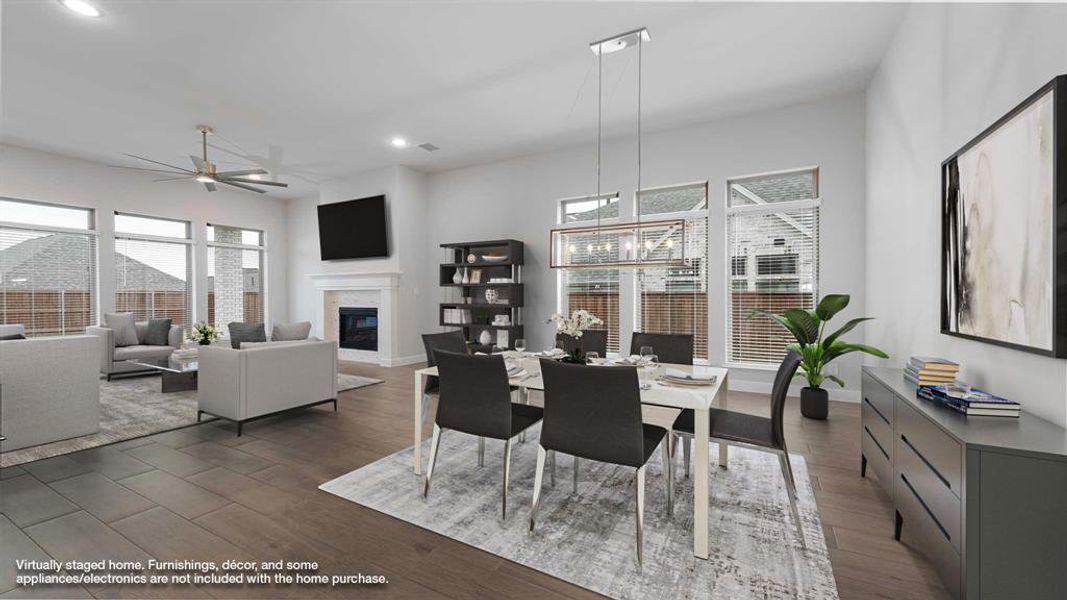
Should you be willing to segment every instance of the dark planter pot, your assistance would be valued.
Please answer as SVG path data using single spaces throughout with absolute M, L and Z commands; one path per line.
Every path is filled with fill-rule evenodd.
M 801 388 L 801 412 L 804 417 L 821 420 L 825 420 L 828 415 L 828 392 L 824 389 L 815 389 L 808 387 Z
M 199 343 L 199 345 L 204 346 L 210 345 L 212 341 L 208 340 L 200 340 Z

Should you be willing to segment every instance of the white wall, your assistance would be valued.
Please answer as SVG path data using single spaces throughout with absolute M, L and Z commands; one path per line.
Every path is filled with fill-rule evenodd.
M 210 194 L 198 184 L 182 182 L 153 183 L 156 174 L 138 172 L 10 145 L 0 145 L 0 196 L 58 204 L 95 208 L 98 228 L 102 234 L 99 249 L 99 265 L 113 265 L 114 246 L 107 234 L 113 233 L 113 214 L 121 212 L 191 221 L 194 241 L 193 280 L 194 298 L 193 319 L 207 320 L 207 269 L 206 224 L 211 223 L 263 230 L 268 250 L 266 256 L 266 316 L 268 323 L 288 320 L 286 256 L 288 247 L 285 201 L 247 192 L 221 189 Z M 114 310 L 113 270 L 99 269 L 101 295 L 99 313 Z
M 852 293 L 853 303 L 840 320 L 864 314 L 864 205 L 865 183 L 864 134 L 864 96 L 858 93 L 777 110 L 746 115 L 644 136 L 642 187 L 708 180 L 710 185 L 710 287 L 711 361 L 719 365 L 725 358 L 724 252 L 724 197 L 727 178 L 768 171 L 819 165 L 823 203 L 821 231 L 821 292 Z M 424 278 L 428 301 L 423 301 L 423 329 L 438 331 L 436 305 L 445 295 L 437 285 L 436 265 L 443 257 L 439 243 L 484 239 L 513 238 L 526 242 L 526 290 L 524 317 L 529 347 L 540 348 L 552 346 L 553 330 L 543 320 L 556 309 L 556 273 L 548 268 L 548 238 L 555 221 L 557 199 L 594 193 L 594 155 L 592 145 L 428 175 L 426 255 L 435 268 Z M 634 140 L 618 140 L 604 144 L 602 191 L 620 191 L 624 214 L 632 214 L 632 198 L 636 185 Z M 733 370 L 730 382 L 735 389 L 767 389 L 774 372 Z M 852 356 L 840 360 L 841 373 L 851 393 L 836 393 L 837 398 L 858 399 L 860 358 Z M 862 340 L 862 330 L 857 330 L 849 339 Z M 624 323 L 634 317 L 623 312 Z
M 940 162 L 1056 75 L 1067 73 L 1067 6 L 951 5 L 916 5 L 911 8 L 867 92 L 867 284 L 868 312 L 881 317 L 867 329 L 867 342 L 884 347 L 893 357 L 892 364 L 901 365 L 911 354 L 938 354 L 962 362 L 964 380 L 1020 401 L 1026 409 L 1063 426 L 1067 424 L 1067 362 L 940 334 L 939 315 L 940 200 L 939 174 Z
M 322 323 L 315 323 L 320 297 L 312 283 L 311 274 L 343 274 L 399 273 L 399 309 L 402 320 L 399 324 L 397 354 L 402 362 L 420 359 L 423 355 L 419 323 L 421 310 L 434 301 L 432 296 L 425 297 L 420 286 L 426 267 L 424 241 L 427 224 L 425 205 L 425 175 L 405 167 L 386 167 L 356 174 L 321 184 L 319 195 L 288 201 L 287 214 L 290 235 L 289 262 L 289 300 L 293 320 L 312 320 L 315 335 L 323 336 Z M 321 261 L 318 234 L 317 205 L 373 196 L 385 194 L 387 203 L 389 256 L 384 258 L 328 261 Z

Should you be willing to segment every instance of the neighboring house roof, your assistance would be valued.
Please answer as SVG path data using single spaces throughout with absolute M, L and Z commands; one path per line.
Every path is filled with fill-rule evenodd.
M 27 240 L 0 251 L 0 286 L 63 290 L 85 290 L 86 278 L 90 268 L 84 240 L 61 234 L 53 234 Z M 119 280 L 117 284 L 118 289 L 145 289 L 169 291 L 185 291 L 186 282 L 121 253 L 115 252 L 115 271 Z M 39 269 L 40 264 L 65 265 L 63 269 Z M 26 283 L 20 284 L 18 279 L 24 279 Z

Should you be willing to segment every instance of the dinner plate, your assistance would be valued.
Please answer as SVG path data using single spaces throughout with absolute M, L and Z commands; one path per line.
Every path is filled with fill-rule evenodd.
M 672 378 L 670 377 L 664 376 L 659 378 L 659 382 L 671 385 L 677 385 L 691 387 L 707 387 L 712 386 L 717 382 L 717 378 L 710 380 L 696 380 Z

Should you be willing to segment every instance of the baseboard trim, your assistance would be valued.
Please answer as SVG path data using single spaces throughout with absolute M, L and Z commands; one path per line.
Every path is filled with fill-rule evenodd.
M 380 362 L 381 366 L 388 367 L 406 366 L 407 365 L 417 364 L 426 360 L 422 354 L 417 354 L 404 357 L 399 357 L 395 359 L 382 359 Z
M 730 391 L 735 391 L 770 394 L 772 386 L 772 383 L 754 381 L 736 380 L 731 378 L 728 383 Z M 861 400 L 861 393 L 859 390 L 827 388 L 830 400 L 835 401 L 854 403 L 859 403 Z M 802 384 L 795 384 L 790 386 L 789 396 L 799 397 Z

